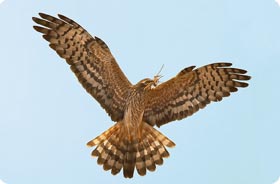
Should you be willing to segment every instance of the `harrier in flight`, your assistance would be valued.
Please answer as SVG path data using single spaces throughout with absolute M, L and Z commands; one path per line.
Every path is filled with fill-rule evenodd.
M 91 96 L 97 100 L 116 124 L 94 139 L 86 144 L 91 147 L 96 146 L 91 155 L 98 157 L 97 162 L 103 166 L 104 170 L 110 170 L 113 175 L 119 173 L 122 168 L 124 177 L 132 179 L 135 167 L 139 175 L 144 176 L 147 170 L 154 171 L 157 165 L 163 164 L 163 159 L 170 155 L 165 147 L 174 147 L 176 144 L 154 128 L 154 125 L 160 126 L 175 120 L 180 120 L 189 116 L 203 108 L 212 101 L 220 101 L 225 97 L 230 96 L 230 92 L 236 92 L 239 87 L 247 87 L 248 83 L 243 82 L 250 79 L 245 70 L 231 67 L 232 64 L 223 62 L 210 64 L 199 68 L 192 66 L 186 68 L 179 72 L 176 76 L 165 82 L 159 84 L 160 75 L 156 75 L 153 79 L 146 78 L 133 85 L 127 78 L 121 70 L 106 44 L 99 38 L 95 36 L 91 36 L 84 28 L 74 21 L 62 15 L 58 15 L 59 18 L 54 17 L 43 13 L 39 13 L 40 18 L 33 17 L 33 21 L 41 26 L 34 26 L 35 30 L 43 34 L 43 38 L 48 41 L 51 48 L 56 51 L 59 56 L 65 59 L 81 84 Z

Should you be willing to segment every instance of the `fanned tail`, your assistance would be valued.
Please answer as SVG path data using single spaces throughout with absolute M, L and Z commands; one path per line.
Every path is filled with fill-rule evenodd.
M 155 171 L 157 165 L 163 165 L 163 158 L 169 157 L 169 154 L 165 147 L 174 147 L 176 143 L 174 143 L 161 133 L 148 124 L 143 122 L 142 130 L 142 134 L 140 138 L 137 136 L 132 136 L 130 139 L 125 130 L 122 122 L 117 122 L 114 126 L 110 128 L 99 136 L 92 140 L 87 143 L 89 147 L 96 146 L 92 153 L 92 156 L 98 157 L 97 162 L 99 165 L 103 165 L 103 170 L 111 170 L 112 175 L 118 174 L 123 168 L 123 173 L 125 178 L 132 178 L 134 173 L 135 167 L 139 175 L 143 176 L 146 174 L 146 170 Z

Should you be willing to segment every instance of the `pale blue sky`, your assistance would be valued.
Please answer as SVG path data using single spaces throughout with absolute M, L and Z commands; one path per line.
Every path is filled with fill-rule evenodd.
M 10 184 L 44 184 L 81 183 L 85 184 L 104 183 L 156 183 L 223 184 L 272 184 L 280 175 L 280 147 L 279 141 L 280 123 L 278 90 L 279 92 L 280 42 L 280 7 L 272 0 L 176 0 L 172 1 L 162 0 L 144 0 L 140 1 L 120 0 L 98 0 L 78 1 L 62 0 L 58 1 L 6 0 L 0 6 L 0 39 L 1 43 L 0 102 L 0 179 Z M 247 69 L 252 77 L 249 87 L 218 103 L 213 103 L 189 118 L 163 126 L 160 130 L 177 144 L 175 148 L 169 149 L 171 156 L 153 173 L 149 172 L 145 177 L 137 176 L 130 180 L 123 178 L 122 174 L 114 176 L 102 169 L 90 155 L 92 149 L 85 146 L 88 141 L 112 126 L 111 120 L 95 100 L 91 98 L 80 85 L 66 63 L 53 52 L 39 34 L 32 29 L 33 23 L 30 17 L 37 16 L 38 11 L 54 15 L 61 13 L 77 21 L 92 34 L 102 38 L 109 46 L 124 72 L 133 83 L 147 77 L 152 77 L 164 63 L 163 80 L 167 80 L 185 67 L 193 65 L 199 66 L 218 61 L 228 61 L 234 63 L 234 67 Z

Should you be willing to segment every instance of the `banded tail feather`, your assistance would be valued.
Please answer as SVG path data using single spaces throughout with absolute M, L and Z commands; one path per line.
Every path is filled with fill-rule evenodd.
M 97 164 L 102 165 L 104 170 L 111 170 L 112 175 L 118 174 L 123 168 L 123 174 L 125 178 L 132 178 L 134 173 L 135 167 L 139 175 L 144 176 L 147 170 L 151 171 L 155 171 L 157 165 L 163 165 L 163 158 L 170 157 L 166 147 L 173 147 L 176 145 L 172 141 L 165 136 L 147 123 L 143 122 L 143 128 L 142 135 L 140 139 L 133 137 L 132 140 L 128 140 L 128 137 L 125 133 L 124 126 L 122 122 L 118 122 L 113 126 L 94 139 L 88 142 L 87 145 L 90 147 L 97 146 L 92 152 L 92 156 L 97 157 Z

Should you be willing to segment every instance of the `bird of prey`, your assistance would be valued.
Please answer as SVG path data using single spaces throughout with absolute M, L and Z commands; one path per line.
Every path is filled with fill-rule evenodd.
M 48 41 L 51 48 L 56 51 L 59 56 L 65 59 L 81 84 L 91 96 L 97 100 L 116 124 L 86 144 L 91 147 L 96 146 L 91 155 L 96 156 L 98 164 L 103 165 L 104 170 L 110 170 L 113 175 L 117 174 L 122 170 L 125 178 L 132 178 L 135 168 L 140 176 L 145 175 L 147 170 L 154 171 L 157 165 L 163 164 L 163 159 L 170 155 L 165 147 L 174 147 L 176 144 L 154 128 L 155 125 L 159 127 L 175 120 L 180 120 L 189 116 L 203 108 L 212 101 L 220 101 L 225 97 L 229 96 L 231 92 L 236 92 L 239 87 L 246 87 L 249 85 L 245 81 L 249 80 L 250 76 L 246 75 L 246 70 L 231 67 L 231 63 L 222 62 L 210 64 L 199 68 L 192 66 L 186 68 L 179 72 L 176 76 L 165 82 L 159 84 L 160 75 L 156 75 L 153 79 L 146 78 L 133 85 L 127 78 L 121 70 L 106 44 L 99 38 L 95 36 L 91 36 L 84 28 L 74 21 L 64 16 L 59 14 L 57 18 L 43 13 L 39 13 L 40 18 L 33 17 L 33 21 L 41 26 L 34 26 L 35 30 L 43 34 L 43 38 Z

